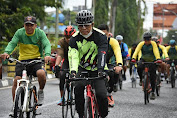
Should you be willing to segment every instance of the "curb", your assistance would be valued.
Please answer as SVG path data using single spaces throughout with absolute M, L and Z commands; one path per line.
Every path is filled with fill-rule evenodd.
M 13 82 L 14 78 L 12 77 L 5 77 L 1 79 L 0 80 L 0 88 L 10 86 L 14 85 L 13 84 Z M 47 75 L 46 79 L 50 79 L 55 78 L 55 75 L 53 74 L 47 74 Z M 37 81 L 37 77 L 36 79 L 35 77 L 33 81 Z

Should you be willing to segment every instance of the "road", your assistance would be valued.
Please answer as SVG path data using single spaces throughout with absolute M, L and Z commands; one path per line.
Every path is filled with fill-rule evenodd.
M 123 85 L 123 89 L 115 93 L 113 93 L 113 97 L 115 101 L 115 107 L 113 108 L 109 108 L 109 113 L 108 118 L 177 118 L 177 88 L 171 88 L 170 84 L 166 84 L 165 80 L 162 83 L 160 97 L 158 97 L 154 100 L 153 101 L 151 100 L 149 104 L 145 105 L 143 97 L 144 98 L 142 89 L 137 83 L 137 88 L 131 88 L 131 84 L 129 79 L 126 80 L 128 81 L 124 81 Z M 38 118 L 61 118 L 61 107 L 56 105 L 56 104 L 60 98 L 58 85 L 59 81 L 56 79 L 51 79 L 49 80 L 48 80 L 44 90 L 45 94 L 45 98 L 44 105 L 40 107 L 39 106 L 38 112 L 39 112 L 43 114 L 36 117 Z M 7 118 L 12 106 L 11 87 L 7 87 L 5 88 L 1 88 L 0 91 L 0 118 Z M 37 82 L 35 84 L 38 86 Z

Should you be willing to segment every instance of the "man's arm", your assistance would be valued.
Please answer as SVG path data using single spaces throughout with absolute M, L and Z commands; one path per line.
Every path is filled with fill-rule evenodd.
M 153 52 L 156 58 L 157 59 L 155 60 L 160 59 L 160 55 L 159 50 L 156 43 L 157 42 L 151 41 L 151 43 L 153 47 Z
M 40 32 L 42 33 L 41 36 L 42 34 L 42 39 L 41 37 L 43 47 L 44 47 L 45 56 L 50 56 L 51 54 L 51 45 L 45 33 L 43 32 L 45 31 Z
M 158 46 L 162 49 L 163 55 L 164 53 L 165 58 L 169 58 L 169 57 L 166 50 L 165 46 L 161 45 Z
M 132 59 L 136 59 L 138 54 L 141 50 L 143 45 L 144 45 L 144 41 L 140 42 L 136 48 L 134 53 L 132 57 Z

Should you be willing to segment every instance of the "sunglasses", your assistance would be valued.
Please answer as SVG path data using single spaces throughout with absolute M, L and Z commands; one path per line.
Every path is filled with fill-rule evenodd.
M 89 24 L 78 24 L 78 27 L 85 28 L 83 27 L 87 28 L 93 24 L 91 23 L 87 23 Z

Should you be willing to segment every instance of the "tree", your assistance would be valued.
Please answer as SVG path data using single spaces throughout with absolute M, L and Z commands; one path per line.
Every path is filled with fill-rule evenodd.
M 97 0 L 96 3 L 95 11 L 94 15 L 95 13 L 94 19 L 95 27 L 99 26 L 101 24 L 107 24 L 108 20 L 108 14 L 109 10 L 108 6 L 109 0 Z
M 163 43 L 165 44 L 166 42 L 166 44 L 172 39 L 176 40 L 177 42 L 177 30 L 170 30 L 167 32 L 167 36 L 164 38 Z

